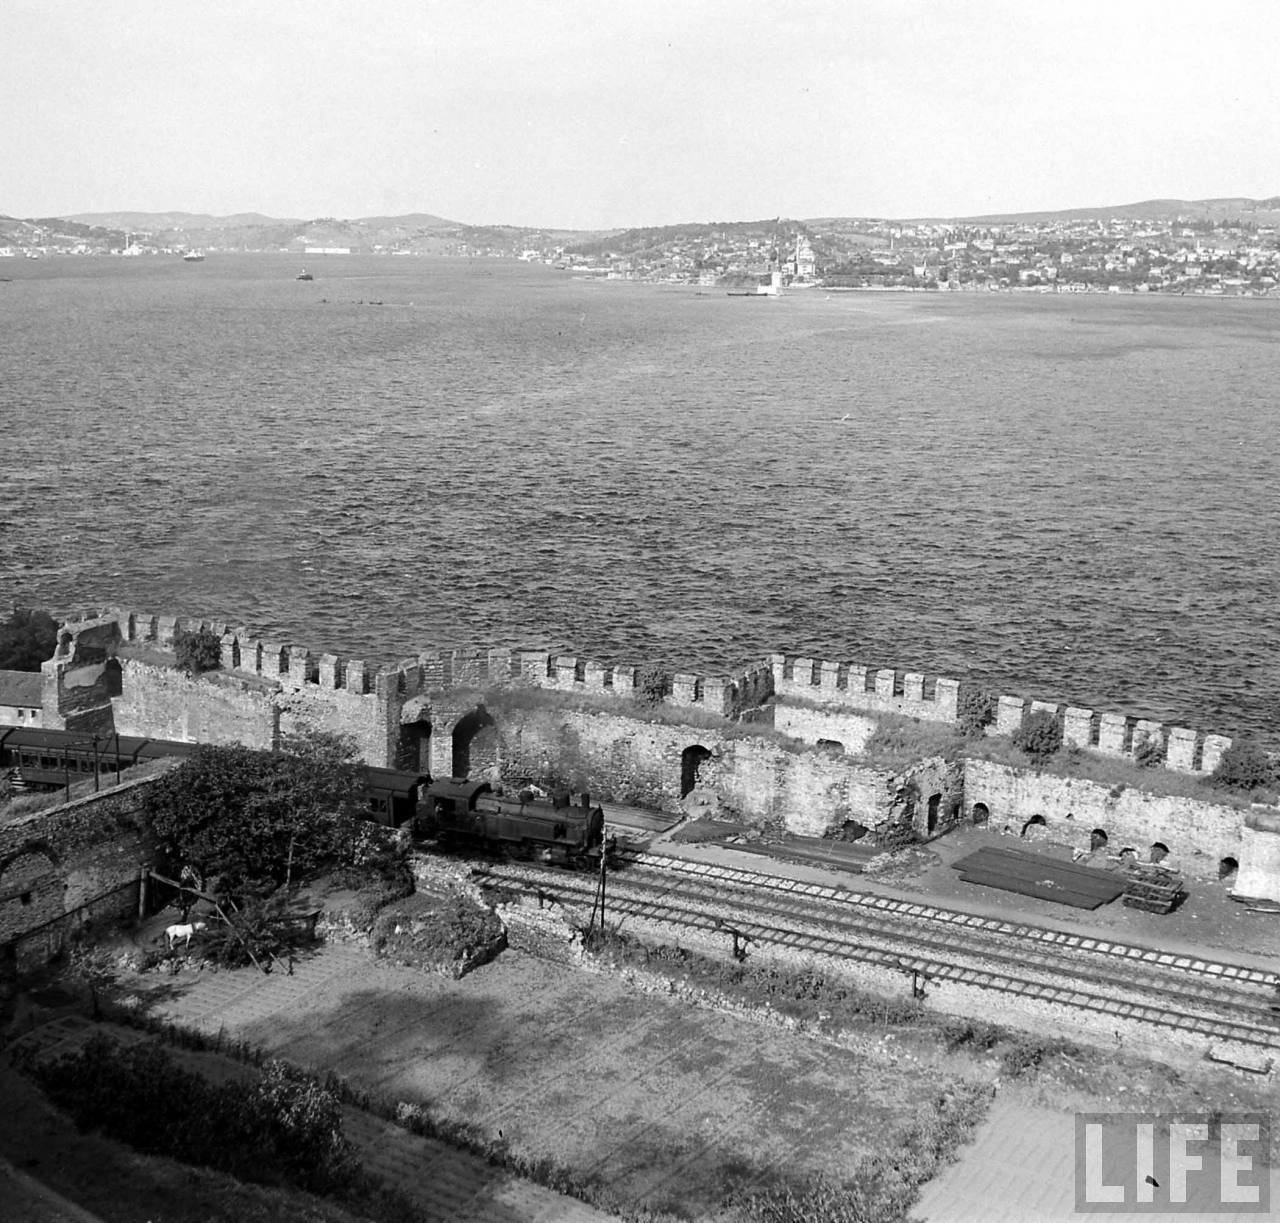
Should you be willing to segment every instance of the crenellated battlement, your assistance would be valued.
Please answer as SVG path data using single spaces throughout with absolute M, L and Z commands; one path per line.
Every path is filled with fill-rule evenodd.
M 1092 709 L 1004 695 L 998 697 L 996 717 L 987 733 L 1010 736 L 1020 729 L 1028 716 L 1034 713 L 1048 713 L 1062 722 L 1064 744 L 1132 761 L 1143 757 L 1149 764 L 1188 774 L 1205 775 L 1213 772 L 1232 740 L 1228 737 L 1178 726 L 1169 727 L 1159 722 L 1123 714 L 1098 712 Z
M 66 666 L 82 633 L 96 628 L 95 641 L 105 633 L 120 642 L 171 650 L 178 631 L 210 630 L 220 638 L 222 671 L 230 675 L 255 676 L 278 687 L 280 693 L 328 695 L 330 703 L 359 697 L 396 706 L 430 692 L 518 685 L 618 699 L 633 699 L 643 681 L 641 667 L 606 663 L 534 648 L 470 647 L 429 650 L 390 666 L 375 669 L 361 659 L 349 659 L 253 634 L 246 628 L 215 620 L 185 618 L 118 609 L 92 609 L 65 620 L 53 662 Z M 770 702 L 802 701 L 869 714 L 886 713 L 951 724 L 959 719 L 959 681 L 947 677 L 778 653 L 732 674 L 675 673 L 662 703 L 675 708 L 701 709 L 731 719 Z M 1178 772 L 1201 775 L 1212 772 L 1232 739 L 1138 717 L 1002 694 L 988 734 L 1012 736 L 1032 713 L 1047 712 L 1062 722 L 1064 743 L 1097 753 L 1159 765 Z
M 634 665 L 609 664 L 532 648 L 459 648 L 420 655 L 426 689 L 477 688 L 518 684 L 562 692 L 574 692 L 599 697 L 633 699 L 641 682 L 641 668 Z M 664 703 L 679 707 L 704 709 L 728 718 L 763 703 L 772 692 L 772 674 L 768 666 L 755 666 L 734 675 L 703 675 L 682 672 L 674 675 Z
M 774 654 L 769 657 L 775 695 L 780 698 L 790 697 L 869 712 L 889 713 L 954 724 L 958 716 L 958 681 L 943 677 L 931 677 L 919 672 L 903 672 L 890 668 L 877 669 L 854 663 L 819 660 L 807 657 Z

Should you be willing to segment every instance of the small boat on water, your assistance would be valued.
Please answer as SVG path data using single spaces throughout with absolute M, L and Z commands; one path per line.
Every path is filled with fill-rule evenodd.
M 304 268 L 297 276 L 296 279 L 300 281 L 311 281 L 315 278 Z
M 187 251 L 182 257 L 185 262 L 197 262 L 204 261 L 205 257 L 203 253 L 195 251 Z

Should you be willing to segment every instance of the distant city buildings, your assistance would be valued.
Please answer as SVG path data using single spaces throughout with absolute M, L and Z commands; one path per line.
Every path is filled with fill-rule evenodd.
M 714 223 L 630 230 L 601 237 L 512 227 L 477 227 L 441 222 L 419 227 L 409 217 L 346 221 L 327 219 L 247 230 L 223 223 L 201 232 L 110 230 L 59 219 L 21 220 L 0 217 L 0 258 L 103 254 L 130 256 L 257 250 L 313 255 L 378 254 L 513 258 L 550 265 L 583 276 L 685 284 L 702 288 L 772 283 L 779 276 L 782 287 L 845 289 L 923 289 L 943 291 L 1170 292 L 1216 295 L 1270 295 L 1280 281 L 1280 246 L 1274 212 L 1260 211 L 1255 221 L 1247 215 L 1226 219 L 1063 214 L 985 222 L 907 222 L 872 218 Z

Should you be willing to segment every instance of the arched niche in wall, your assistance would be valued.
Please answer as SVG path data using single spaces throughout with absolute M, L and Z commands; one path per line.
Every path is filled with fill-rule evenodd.
M 694 744 L 684 749 L 681 758 L 681 798 L 687 796 L 699 783 L 701 766 L 711 755 L 710 750 L 701 744 Z
M 452 777 L 464 778 L 497 763 L 497 730 L 496 725 L 486 709 L 482 706 L 464 716 L 454 727 L 452 738 Z
M 400 724 L 396 764 L 398 768 L 425 775 L 431 773 L 430 745 L 431 747 L 432 724 L 424 718 L 414 722 Z
M 926 834 L 931 835 L 936 831 L 939 820 L 939 815 L 942 797 L 941 792 L 936 792 L 927 799 L 926 830 Z
M 1036 830 L 1048 827 L 1045 819 L 1041 814 L 1036 814 L 1024 823 L 1021 833 L 1021 838 L 1028 838 L 1036 834 Z
M 988 805 L 981 802 L 973 803 L 972 812 L 972 821 L 974 825 L 984 825 L 988 823 L 990 818 L 990 811 Z

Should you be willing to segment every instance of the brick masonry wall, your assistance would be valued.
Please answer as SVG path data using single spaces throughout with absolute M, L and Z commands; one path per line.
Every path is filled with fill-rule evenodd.
M 48 810 L 28 814 L 0 827 L 0 945 L 7 945 L 9 963 L 20 971 L 31 970 L 56 955 L 67 937 L 78 926 L 101 917 L 126 915 L 137 910 L 137 880 L 141 865 L 153 861 L 154 843 L 140 816 L 140 797 L 157 778 L 149 776 Z M 90 903 L 105 893 L 112 893 L 97 903 Z

